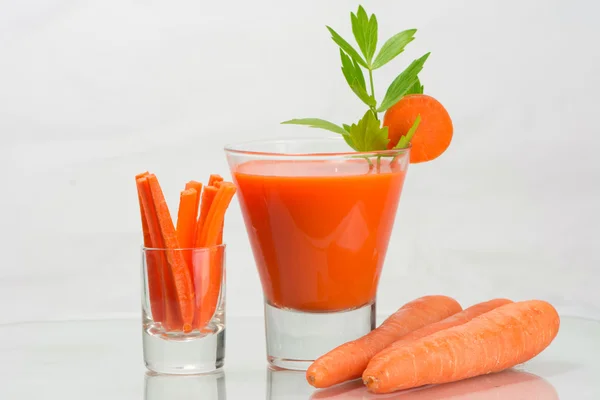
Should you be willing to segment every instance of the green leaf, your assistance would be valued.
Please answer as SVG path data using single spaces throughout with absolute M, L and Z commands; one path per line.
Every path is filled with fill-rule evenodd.
M 369 109 L 357 124 L 352 124 L 349 135 L 354 146 L 352 146 L 355 150 L 363 152 L 367 151 L 386 150 L 389 142 L 387 126 L 382 128 L 374 113 Z
M 415 60 L 391 83 L 381 104 L 377 111 L 382 112 L 386 110 L 398 102 L 415 83 L 418 78 L 418 75 L 421 71 L 425 62 L 431 53 L 427 53 L 419 59 Z
M 417 79 L 413 85 L 413 86 L 409 88 L 409 89 L 405 94 L 405 95 L 414 94 L 423 94 L 424 92 L 424 87 L 425 86 L 421 85 L 419 78 L 417 76 Z
M 379 68 L 389 62 L 402 52 L 407 44 L 414 40 L 414 35 L 417 30 L 415 29 L 410 29 L 399 33 L 387 40 L 381 48 L 372 66 L 373 70 Z
M 350 126 L 346 124 L 342 124 L 342 125 L 344 129 L 345 130 L 349 133 L 351 128 Z
M 318 128 L 328 130 L 340 134 L 344 135 L 348 135 L 348 132 L 341 127 L 331 122 L 322 119 L 314 118 L 305 118 L 301 119 L 294 119 L 282 122 L 281 124 L 288 124 L 301 125 L 308 126 L 312 128 Z
M 366 12 L 362 6 L 359 6 L 357 14 L 351 13 L 352 30 L 357 43 L 368 64 L 370 65 L 376 49 L 377 41 L 377 29 L 378 31 L 377 19 L 373 13 L 369 19 Z
M 394 148 L 395 149 L 402 149 L 407 148 L 415 133 L 421 121 L 421 117 L 419 113 L 413 124 L 407 133 L 400 138 L 397 144 Z
M 337 33 L 331 27 L 327 26 L 327 28 L 331 34 L 334 41 L 338 46 L 354 60 L 363 67 L 367 68 L 367 64 L 353 47 Z
M 342 64 L 342 71 L 345 78 L 350 87 L 357 96 L 366 104 L 371 107 L 375 107 L 376 103 L 375 99 L 367 93 L 365 79 L 361 68 L 356 61 L 354 61 L 345 53 L 340 48 L 340 53 Z

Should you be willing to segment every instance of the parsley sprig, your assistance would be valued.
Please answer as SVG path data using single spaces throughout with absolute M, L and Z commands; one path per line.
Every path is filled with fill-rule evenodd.
M 339 47 L 343 75 L 351 90 L 369 108 L 357 123 L 349 125 L 345 124 L 340 125 L 318 118 L 306 118 L 289 120 L 281 123 L 301 125 L 328 130 L 342 135 L 348 145 L 353 149 L 359 152 L 386 150 L 389 142 L 387 127 L 381 125 L 378 114 L 385 111 L 396 103 L 404 96 L 410 94 L 422 94 L 424 88 L 418 77 L 430 53 L 427 53 L 414 61 L 391 82 L 380 104 L 376 98 L 373 77 L 373 72 L 387 64 L 403 52 L 406 46 L 415 39 L 416 28 L 402 31 L 388 39 L 381 47 L 376 55 L 378 39 L 378 23 L 375 14 L 368 15 L 363 7 L 359 6 L 357 13 L 351 13 L 352 31 L 360 52 L 358 51 L 332 28 L 327 26 L 333 40 Z M 408 147 L 411 139 L 420 122 L 420 115 L 407 134 L 401 138 L 394 149 L 402 149 Z M 368 74 L 368 89 L 364 71 Z

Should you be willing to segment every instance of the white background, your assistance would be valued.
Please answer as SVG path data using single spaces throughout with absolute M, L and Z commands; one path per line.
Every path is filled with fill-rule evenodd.
M 313 116 L 340 122 L 352 122 L 365 110 L 347 87 L 339 69 L 339 55 L 324 26 L 328 24 L 350 39 L 349 12 L 358 6 L 356 1 L 145 1 L 141 0 L 67 1 L 0 1 L 0 170 L 2 186 L 0 200 L 0 322 L 139 316 L 140 223 L 133 175 L 146 169 L 157 173 L 174 210 L 180 188 L 190 179 L 205 180 L 213 171 L 229 176 L 222 148 L 225 143 L 261 137 L 290 137 L 320 134 L 301 127 L 280 127 L 277 122 L 294 117 Z M 599 128 L 600 58 L 598 49 L 600 4 L 595 1 L 487 1 L 475 0 L 401 1 L 363 1 L 368 11 L 377 13 L 382 38 L 408 28 L 418 28 L 417 38 L 397 60 L 375 73 L 378 94 L 413 59 L 431 50 L 422 77 L 426 91 L 444 103 L 455 121 L 455 138 L 448 152 L 434 162 L 410 167 L 379 291 L 379 312 L 389 313 L 409 299 L 434 292 L 455 296 L 463 305 L 497 296 L 547 299 L 567 313 L 600 319 L 600 212 Z M 262 295 L 238 205 L 233 204 L 227 221 L 228 263 L 228 314 L 261 315 Z

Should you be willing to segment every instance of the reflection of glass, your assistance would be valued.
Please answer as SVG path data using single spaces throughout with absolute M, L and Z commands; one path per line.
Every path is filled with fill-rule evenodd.
M 484 400 L 492 399 L 497 400 L 515 400 L 519 399 L 530 400 L 559 400 L 557 392 L 549 382 L 538 376 L 531 373 L 514 370 L 508 370 L 499 373 L 481 376 L 461 381 L 434 386 L 420 388 L 383 395 L 370 394 L 360 381 L 351 382 L 335 387 L 318 391 L 311 396 L 311 400 L 335 400 L 348 399 L 377 400 L 381 399 L 410 400 Z
M 217 372 L 201 375 L 161 375 L 150 372 L 145 375 L 145 389 L 144 400 L 192 400 L 196 399 L 209 400 L 226 400 L 226 394 L 225 375 L 221 370 Z
M 375 326 L 375 296 L 409 160 L 409 150 L 366 153 L 347 152 L 348 148 L 342 138 L 329 139 L 265 141 L 253 142 L 226 148 L 227 158 L 238 189 L 238 195 L 264 293 L 268 360 L 275 366 L 294 369 L 304 369 L 317 357 L 340 344 L 366 334 Z
M 269 367 L 267 370 L 267 400 L 307 400 L 314 391 L 314 388 L 309 385 L 306 380 L 305 373 L 301 371 L 285 370 Z
M 206 248 L 184 249 L 143 249 L 142 277 L 143 283 L 142 311 L 143 315 L 143 339 L 144 361 L 148 369 L 159 373 L 180 374 L 189 374 L 210 372 L 222 367 L 224 363 L 225 329 L 224 291 L 225 253 L 225 245 Z M 172 266 L 178 257 L 183 261 L 179 264 L 184 266 L 191 265 L 190 271 L 193 287 L 188 288 L 192 296 L 182 300 L 176 288 L 178 277 L 174 275 Z

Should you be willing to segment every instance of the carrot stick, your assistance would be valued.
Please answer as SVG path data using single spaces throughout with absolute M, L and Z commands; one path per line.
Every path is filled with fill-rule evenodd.
M 217 193 L 218 188 L 208 185 L 210 186 L 205 187 L 202 195 L 202 199 L 200 205 L 200 215 L 198 219 L 195 231 L 195 247 L 201 247 L 200 237 L 209 212 L 212 204 Z
M 195 208 L 194 219 L 195 221 L 198 217 L 198 212 L 202 189 L 202 183 L 197 181 L 192 180 L 186 183 L 185 189 L 195 189 L 197 193 Z M 193 242 L 192 244 L 191 248 L 193 246 Z
M 191 332 L 194 312 L 194 290 L 191 277 L 181 250 L 174 250 L 180 248 L 177 237 L 177 234 L 174 226 L 161 188 L 155 175 L 151 174 L 147 178 L 155 207 L 161 235 L 163 239 L 166 250 L 166 255 L 173 279 L 177 301 L 178 310 L 182 321 L 184 332 Z
M 225 180 L 218 174 L 211 174 L 209 178 L 208 186 L 218 186 L 216 185 L 218 182 L 222 182 Z
M 308 369 L 306 375 L 307 380 L 313 387 L 324 388 L 349 380 L 355 379 L 361 376 L 370 359 L 386 347 L 403 336 L 422 327 L 439 321 L 462 310 L 461 306 L 453 299 L 445 296 L 425 296 L 410 302 L 405 305 L 389 317 L 376 329 L 361 338 L 341 345 L 317 359 Z
M 217 188 L 218 189 L 224 181 L 224 180 L 220 175 L 216 174 L 211 174 L 209 180 L 209 186 L 213 186 Z M 222 244 L 223 234 L 223 227 L 222 225 L 221 230 L 217 244 Z
M 224 220 L 225 213 L 236 191 L 236 187 L 232 183 L 226 182 L 222 182 L 212 203 L 201 233 L 199 240 L 201 247 L 208 247 L 217 245 Z
M 197 211 L 196 207 L 198 195 L 196 189 L 191 188 L 185 190 L 180 193 L 180 200 L 178 212 L 177 226 L 176 230 L 179 244 L 183 250 L 182 252 L 185 259 L 188 270 L 193 282 L 194 269 L 192 263 L 192 251 L 191 249 L 194 245 L 194 236 L 196 225 L 196 217 Z
M 160 260 L 156 251 L 150 251 L 146 253 L 146 261 L 149 296 L 152 318 L 156 322 L 163 322 L 165 317 L 162 276 Z M 138 179 L 142 178 L 148 175 L 148 171 L 135 176 L 138 193 L 138 199 L 140 210 L 142 225 L 144 248 L 154 248 L 151 234 L 142 199 L 142 189 L 138 183 Z
M 151 259 L 155 259 L 158 266 L 162 295 L 161 299 L 163 311 L 163 317 L 162 322 L 164 327 L 168 330 L 181 324 L 179 320 L 178 313 L 176 306 L 176 299 L 173 281 L 165 255 L 164 250 L 164 241 L 161 233 L 154 202 L 148 181 L 147 175 L 136 180 L 139 194 L 140 193 L 153 245 L 157 250 L 146 252 Z
M 186 189 L 180 193 L 180 200 L 178 212 L 177 227 L 176 229 L 177 233 L 177 238 L 180 246 L 185 249 L 193 247 L 194 241 L 194 237 L 193 237 L 196 221 L 195 207 L 198 194 L 195 189 Z
M 449 328 L 463 324 L 478 316 L 504 305 L 511 303 L 513 301 L 506 299 L 495 299 L 474 305 L 445 319 L 416 330 L 404 336 L 374 356 L 370 361 L 368 365 L 369 368 L 373 367 L 376 368 L 380 363 L 384 363 L 399 348 L 405 346 L 408 341 L 415 340 Z
M 194 323 L 194 329 L 201 329 L 206 326 L 213 316 L 217 307 L 221 290 L 223 255 L 223 248 L 217 248 L 211 251 L 208 262 L 208 268 L 202 269 L 205 276 L 201 279 L 196 281 L 196 313 Z M 209 248 L 218 244 L 222 233 L 222 229 L 224 222 L 225 213 L 236 191 L 236 187 L 231 183 L 223 181 L 212 204 L 198 242 L 200 247 L 205 247 Z
M 426 385 L 452 382 L 472 377 L 504 370 L 531 359 L 545 349 L 552 341 L 558 332 L 560 323 L 559 315 L 549 303 L 537 300 L 533 300 L 504 305 L 477 317 L 465 323 L 407 343 L 401 347 L 384 363 L 375 368 L 367 367 L 363 379 L 369 390 L 375 393 L 384 393 Z

